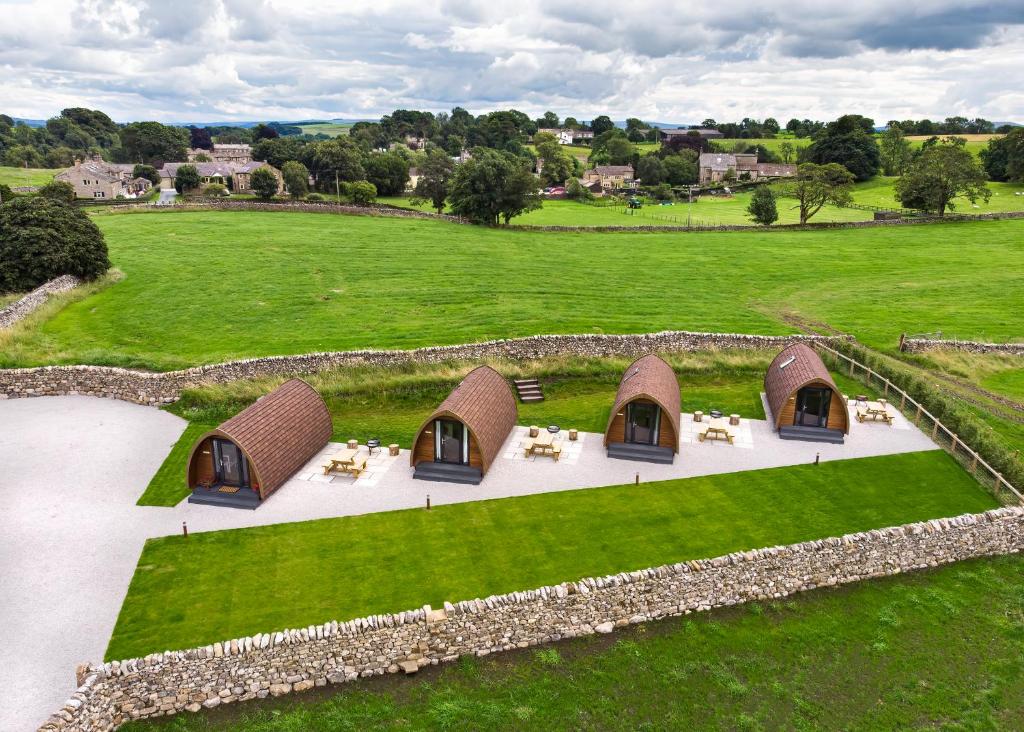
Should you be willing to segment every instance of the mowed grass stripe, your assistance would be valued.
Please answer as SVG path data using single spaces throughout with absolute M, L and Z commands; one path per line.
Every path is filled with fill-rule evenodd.
M 782 544 L 937 517 L 986 510 L 997 504 L 943 452 L 933 451 L 655 483 L 555 493 L 368 515 L 150 540 L 145 546 L 108 649 L 107 658 L 124 658 L 161 650 L 182 648 L 257 632 L 464 599 L 768 545 Z M 444 491 L 423 489 L 440 502 Z
M 893 347 L 900 332 L 932 331 L 1000 340 L 1018 337 L 1024 294 L 1016 274 L 1024 268 L 1024 221 L 803 232 L 613 234 L 509 231 L 427 221 L 307 214 L 235 212 L 190 212 L 96 216 L 125 279 L 101 292 L 69 306 L 39 328 L 23 328 L 5 341 L 0 367 L 57 362 L 86 362 L 168 368 L 254 356 L 373 347 L 411 347 L 550 333 L 626 333 L 669 328 L 779 334 L 793 332 L 782 317 L 789 311 L 849 331 L 871 345 Z

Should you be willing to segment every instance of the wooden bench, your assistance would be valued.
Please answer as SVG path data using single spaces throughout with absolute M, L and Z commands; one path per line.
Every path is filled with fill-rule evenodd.
M 361 473 L 365 471 L 367 466 L 367 460 L 365 457 L 356 460 L 349 466 L 347 467 L 347 471 L 355 478 L 359 477 Z

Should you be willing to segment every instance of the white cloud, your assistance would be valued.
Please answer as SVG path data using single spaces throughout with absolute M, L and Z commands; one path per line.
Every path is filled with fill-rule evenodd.
M 1019 64 L 1024 55 L 1024 17 L 1017 0 L 859 0 L 792 0 L 784 5 L 724 0 L 699 5 L 636 0 L 625 9 L 619 0 L 564 3 L 433 0 L 383 0 L 340 7 L 317 0 L 174 0 L 37 0 L 27 3 L 0 0 L 0 111 L 22 117 L 49 117 L 67 105 L 101 108 L 120 120 L 147 118 L 178 121 L 375 117 L 400 107 L 442 110 L 459 104 L 476 113 L 510 105 L 536 115 L 548 109 L 587 120 L 598 114 L 672 122 L 768 116 L 829 119 L 851 110 L 878 119 L 957 115 L 1024 120 Z

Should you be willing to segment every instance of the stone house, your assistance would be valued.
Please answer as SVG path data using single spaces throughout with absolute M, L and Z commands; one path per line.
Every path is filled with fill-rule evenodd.
M 252 152 L 250 144 L 214 144 L 212 150 L 198 149 L 188 149 L 187 154 L 187 162 L 195 162 L 198 155 L 205 155 L 210 158 L 210 162 L 242 164 L 252 162 Z
M 82 199 L 111 200 L 119 198 L 135 198 L 151 189 L 153 184 L 147 179 L 133 177 L 134 165 L 108 163 L 97 155 L 87 161 L 77 160 L 73 166 L 57 174 L 54 179 L 71 184 L 75 191 L 76 197 Z
M 281 172 L 265 162 L 259 161 L 251 161 L 243 164 L 214 162 L 204 163 L 166 163 L 160 171 L 163 186 L 173 189 L 178 169 L 183 165 L 189 164 L 194 166 L 199 174 L 202 186 L 217 183 L 224 185 L 233 192 L 249 194 L 254 192 L 251 185 L 251 173 L 259 168 L 266 167 L 274 174 L 278 181 L 278 194 L 285 192 L 285 188 Z
M 603 192 L 613 192 L 617 190 L 634 188 L 636 184 L 634 170 L 632 165 L 608 166 L 597 166 L 584 172 L 580 181 L 582 185 L 592 190 L 593 184 L 599 183 Z
M 767 163 L 759 163 L 755 153 L 732 154 L 722 153 L 702 153 L 699 158 L 699 183 L 703 185 L 728 180 L 754 180 L 773 177 L 790 177 L 796 174 L 797 166 L 793 164 Z

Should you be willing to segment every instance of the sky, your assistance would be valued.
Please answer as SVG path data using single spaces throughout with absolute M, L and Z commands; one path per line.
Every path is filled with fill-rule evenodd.
M 101 109 L 116 120 L 227 121 L 376 118 L 397 108 L 443 111 L 459 105 L 475 114 L 514 107 L 536 117 L 548 110 L 586 120 L 601 114 L 672 123 L 775 117 L 784 123 L 791 117 L 827 120 L 855 111 L 882 123 L 890 119 L 960 116 L 1024 122 L 1024 1 L 933 0 L 791 0 L 770 3 L 718 0 L 714 2 L 566 0 L 363 1 L 285 0 L 0 0 L 0 112 L 23 118 L 47 118 L 72 105 Z

